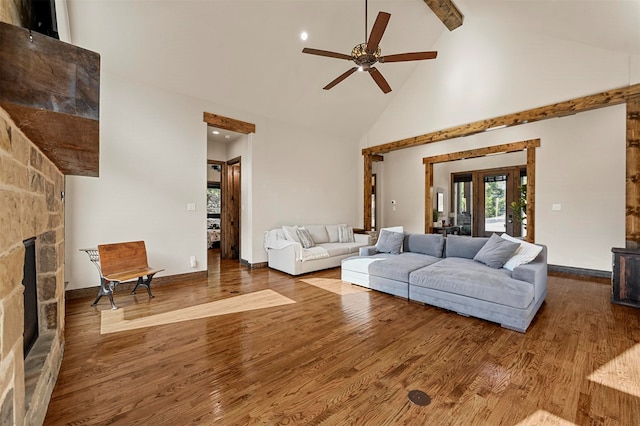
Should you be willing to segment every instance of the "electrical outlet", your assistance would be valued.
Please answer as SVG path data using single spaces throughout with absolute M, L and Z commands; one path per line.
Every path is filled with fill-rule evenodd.
M 552 211 L 561 211 L 562 207 L 561 209 L 561 204 L 552 204 Z
M 196 209 L 196 204 L 194 203 L 187 203 L 187 210 L 190 211 L 195 211 Z

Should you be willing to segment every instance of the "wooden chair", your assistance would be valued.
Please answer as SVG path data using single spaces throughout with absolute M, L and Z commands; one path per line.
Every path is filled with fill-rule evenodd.
M 149 267 L 147 259 L 146 249 L 144 241 L 136 241 L 132 242 L 128 242 L 98 245 L 101 277 L 101 287 L 98 295 L 92 306 L 95 306 L 103 295 L 108 296 L 113 310 L 118 309 L 113 299 L 113 292 L 117 284 L 137 278 L 137 282 L 132 292 L 134 294 L 139 286 L 145 287 L 150 298 L 154 298 L 150 287 L 153 276 L 165 269 L 154 269 Z

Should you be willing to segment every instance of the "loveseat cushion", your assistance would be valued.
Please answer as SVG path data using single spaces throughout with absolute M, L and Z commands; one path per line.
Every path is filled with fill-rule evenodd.
M 438 262 L 415 271 L 410 274 L 409 281 L 410 286 L 416 286 L 459 295 L 520 309 L 526 309 L 534 299 L 534 286 L 530 283 L 511 278 L 511 272 L 505 269 L 493 269 L 469 259 L 449 257 Z
M 444 238 L 442 234 L 415 234 L 407 233 L 404 238 L 403 248 L 404 252 L 410 252 L 423 254 L 433 256 L 439 258 L 443 257 Z
M 350 253 L 350 243 L 325 243 L 323 244 L 318 244 L 317 247 L 321 247 L 327 251 L 329 255 L 329 257 L 345 255 Z
M 481 248 L 485 245 L 489 238 L 483 237 L 475 237 L 452 235 L 448 235 L 446 239 L 446 248 L 445 250 L 447 258 L 451 257 L 455 257 L 469 259 L 473 259 Z
M 329 243 L 329 235 L 327 231 L 327 227 L 324 225 L 303 225 L 309 232 L 315 244 Z
M 332 243 L 339 242 L 339 238 L 338 229 L 341 226 L 348 226 L 345 224 L 338 224 L 334 225 L 326 225 L 326 229 L 328 236 L 328 242 Z
M 369 274 L 371 275 L 404 282 L 409 283 L 409 274 L 413 271 L 442 260 L 442 259 L 432 256 L 408 252 L 397 255 L 391 255 L 383 253 L 372 256 L 375 257 L 381 257 L 385 260 L 378 262 L 374 262 L 369 265 Z

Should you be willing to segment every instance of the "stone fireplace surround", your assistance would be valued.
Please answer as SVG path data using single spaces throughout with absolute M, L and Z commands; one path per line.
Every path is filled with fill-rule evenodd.
M 0 108 L 0 341 L 0 425 L 33 425 L 42 424 L 62 360 L 64 340 L 64 207 L 61 195 L 64 190 L 64 176 L 19 129 L 4 110 Z M 24 306 L 22 282 L 25 250 L 23 240 L 36 236 L 36 261 L 38 304 L 39 337 L 27 358 L 23 361 L 23 346 Z

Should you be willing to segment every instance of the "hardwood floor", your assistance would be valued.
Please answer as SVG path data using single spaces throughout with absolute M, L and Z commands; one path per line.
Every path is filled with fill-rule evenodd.
M 46 417 L 45 425 L 210 425 L 286 424 L 291 425 L 532 425 L 536 424 L 579 425 L 639 425 L 640 417 L 640 310 L 609 303 L 610 289 L 607 285 L 550 276 L 547 299 L 526 335 L 504 329 L 498 325 L 371 291 L 333 291 L 330 282 L 340 276 L 339 268 L 295 278 L 270 269 L 247 270 L 234 261 L 211 260 L 209 279 L 153 288 L 155 299 L 116 292 L 117 301 L 128 321 L 265 290 L 276 292 L 294 303 L 101 335 L 101 311 L 110 308 L 105 300 L 92 309 L 90 298 L 67 301 L 66 346 L 63 362 Z M 407 399 L 409 390 L 424 390 L 433 399 L 429 406 L 416 406 Z

